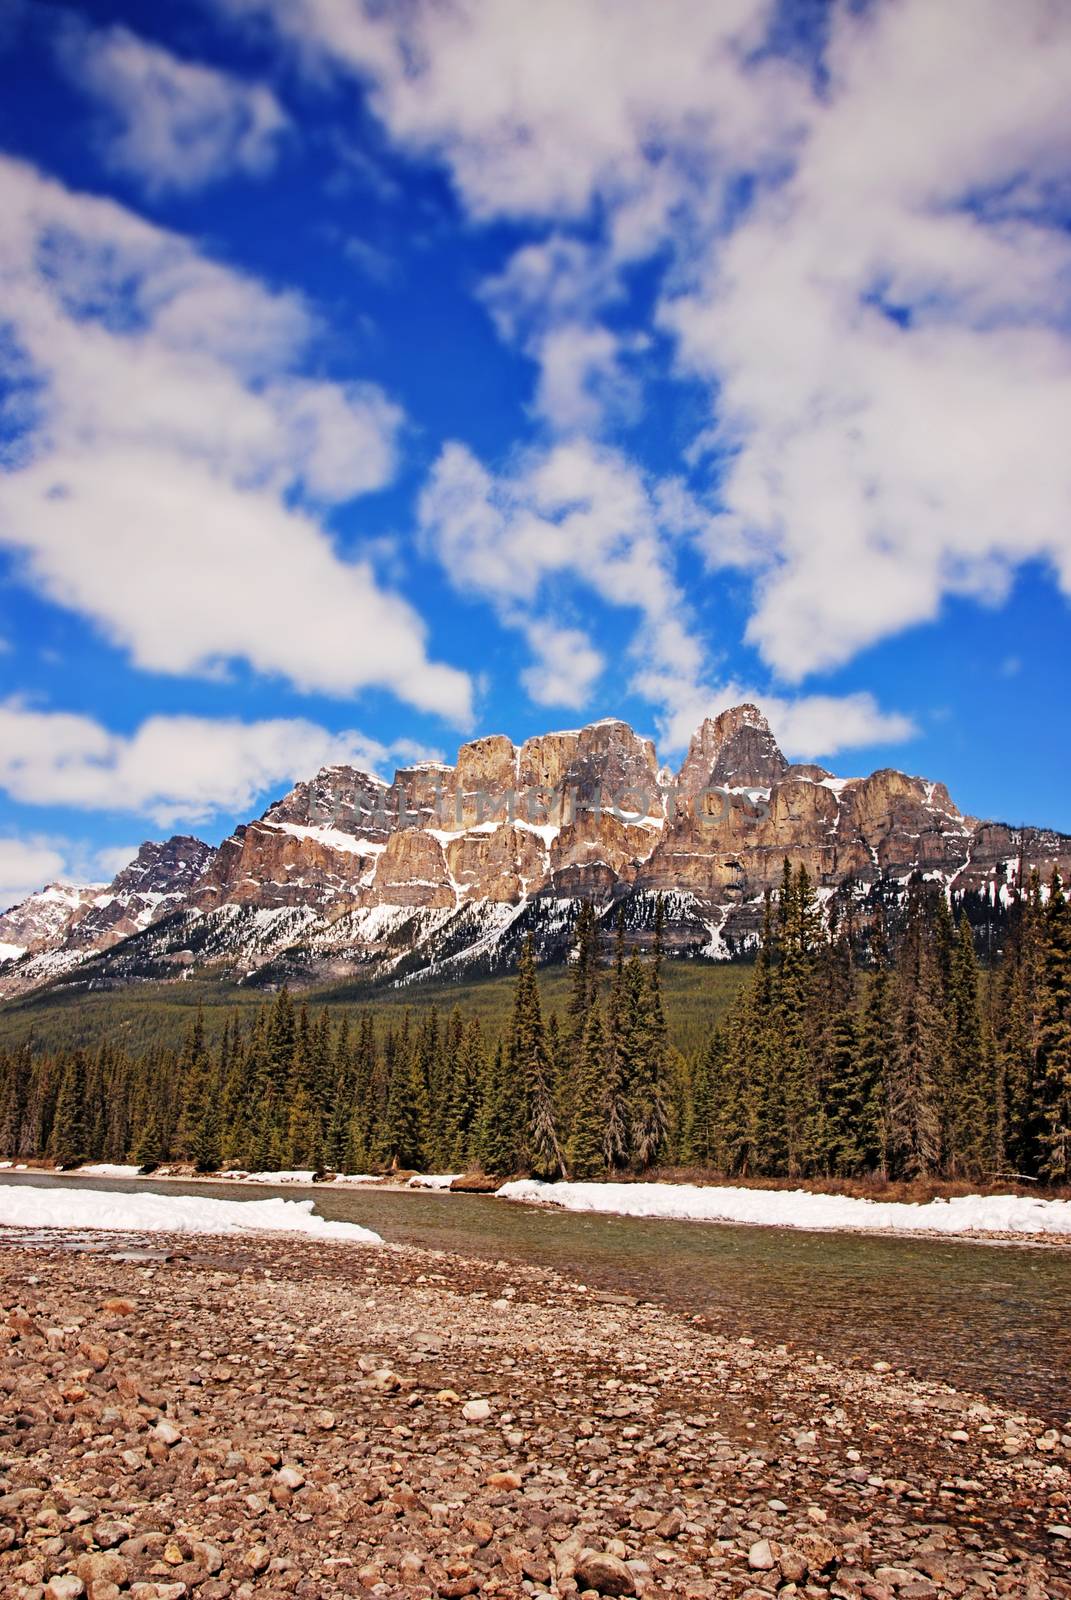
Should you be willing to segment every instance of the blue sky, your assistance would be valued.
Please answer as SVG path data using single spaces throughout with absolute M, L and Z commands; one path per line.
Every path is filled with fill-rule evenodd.
M 1065 780 L 1071 571 L 1071 16 L 1051 0 L 873 0 L 865 5 L 804 0 L 564 0 L 366 5 L 360 0 L 178 0 L 168 5 L 14 3 L 0 27 L 0 901 L 8 903 L 53 876 L 108 877 L 141 838 L 181 829 L 215 840 L 326 760 L 353 760 L 384 772 L 483 732 L 525 735 L 617 713 L 677 762 L 701 718 L 745 697 L 762 703 L 787 752 L 851 774 L 890 764 L 944 779 L 965 812 L 1071 827 Z

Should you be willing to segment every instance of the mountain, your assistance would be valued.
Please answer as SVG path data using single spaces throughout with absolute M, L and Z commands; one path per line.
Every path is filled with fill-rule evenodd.
M 184 903 L 216 854 L 212 847 L 193 837 L 177 836 L 162 843 L 147 841 L 110 884 L 82 888 L 52 884 L 0 917 L 0 997 L 37 987 L 53 980 L 150 925 Z
M 895 896 L 916 871 L 940 881 L 997 919 L 1024 873 L 1071 870 L 1071 836 L 962 816 L 944 785 L 885 768 L 865 778 L 838 778 L 821 766 L 788 763 L 758 708 L 743 704 L 702 723 L 677 774 L 660 767 L 653 744 L 616 718 L 531 738 L 518 747 L 500 734 L 463 744 L 454 765 L 427 762 L 397 771 L 393 784 L 349 766 L 333 766 L 302 782 L 214 849 L 191 837 L 146 844 L 107 889 L 46 889 L 0 919 L 0 997 L 48 984 L 98 987 L 205 971 L 244 983 L 400 979 L 501 968 L 513 960 L 519 941 L 530 931 L 547 957 L 565 955 L 578 902 L 592 899 L 607 919 L 621 906 L 632 939 L 649 940 L 658 896 L 663 896 L 669 953 L 722 960 L 747 947 L 760 924 L 764 891 L 778 887 L 785 856 L 804 864 L 824 897 L 852 893 L 862 910 Z
M 80 886 L 52 883 L 35 893 L 0 917 L 0 962 L 9 963 L 27 954 L 36 954 L 59 946 L 98 901 L 107 898 L 107 884 Z

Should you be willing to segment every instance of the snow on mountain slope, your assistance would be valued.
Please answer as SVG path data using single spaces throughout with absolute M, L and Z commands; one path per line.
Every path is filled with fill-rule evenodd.
M 996 906 L 1008 903 L 1025 871 L 1071 870 L 1071 837 L 965 818 L 942 784 L 887 769 L 863 777 L 839 779 L 820 765 L 788 763 L 758 708 L 744 705 L 702 723 L 676 776 L 659 765 L 654 746 L 617 718 L 530 738 L 519 746 L 500 734 L 462 744 L 455 765 L 427 761 L 398 771 L 392 784 L 348 766 L 328 766 L 232 833 L 217 850 L 188 837 L 147 845 L 106 890 L 47 890 L 0 920 L 0 998 L 47 983 L 98 985 L 181 978 L 201 969 L 250 984 L 354 979 L 402 982 L 506 967 L 529 932 L 546 958 L 566 955 L 578 905 L 589 899 L 608 923 L 622 906 L 631 937 L 650 940 L 659 896 L 664 902 L 669 953 L 707 959 L 728 959 L 755 941 L 764 893 L 778 887 L 785 857 L 806 867 L 822 897 L 894 892 L 918 872 Z

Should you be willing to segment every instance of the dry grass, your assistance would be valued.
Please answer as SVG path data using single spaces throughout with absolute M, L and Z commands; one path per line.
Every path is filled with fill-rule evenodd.
M 808 1178 L 728 1177 L 701 1167 L 667 1167 L 653 1169 L 639 1177 L 625 1181 L 688 1183 L 706 1186 L 724 1186 L 830 1194 L 861 1199 L 913 1203 L 925 1203 L 935 1199 L 948 1199 L 970 1195 L 1012 1194 L 1037 1198 L 1071 1200 L 1071 1186 L 1050 1187 L 1009 1177 L 977 1180 L 948 1180 L 936 1178 L 918 1178 L 906 1181 L 893 1181 L 874 1175 L 850 1178 Z

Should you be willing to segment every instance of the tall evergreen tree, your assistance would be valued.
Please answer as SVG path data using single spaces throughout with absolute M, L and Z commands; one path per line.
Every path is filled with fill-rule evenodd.
M 1035 1083 L 1038 1171 L 1046 1181 L 1063 1184 L 1071 1181 L 1071 913 L 1058 871 L 1054 869 L 1042 920 L 1038 980 L 1038 1034 Z
M 932 898 L 921 880 L 910 885 L 907 918 L 898 973 L 898 1012 L 893 1067 L 887 1085 L 887 1121 L 891 1176 L 909 1178 L 932 1175 L 937 1169 L 941 1153 L 941 1130 L 938 1106 L 940 1087 L 946 1080 L 946 1019 L 940 957 L 932 938 L 932 921 L 927 912 Z
M 534 938 L 529 934 L 520 956 L 508 1048 L 509 1065 L 519 1087 L 520 1108 L 520 1164 L 529 1167 L 535 1176 L 549 1178 L 564 1175 L 565 1164 L 558 1134 L 545 1032 L 536 977 Z
M 604 1125 L 606 1112 L 607 1064 L 607 1047 L 601 1007 L 597 999 L 589 1008 L 577 1075 L 573 1120 L 568 1143 L 568 1167 L 570 1176 L 577 1181 L 596 1179 L 605 1173 Z
M 63 1075 L 52 1128 L 52 1155 L 58 1166 L 67 1167 L 88 1161 L 91 1155 L 86 1112 L 86 1064 L 84 1054 L 79 1049 L 70 1057 Z

